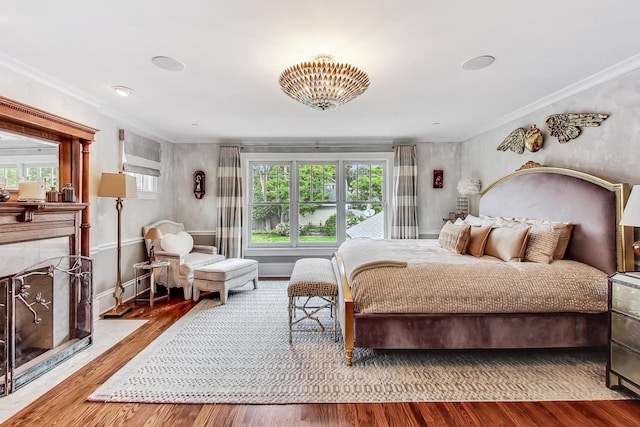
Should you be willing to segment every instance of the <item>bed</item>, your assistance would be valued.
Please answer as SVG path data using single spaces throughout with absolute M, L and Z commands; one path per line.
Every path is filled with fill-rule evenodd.
M 590 347 L 607 345 L 607 275 L 617 271 L 627 271 L 633 268 L 632 228 L 617 225 L 630 190 L 629 185 L 611 182 L 579 171 L 535 165 L 522 168 L 490 185 L 480 194 L 479 217 L 532 219 L 543 222 L 572 222 L 573 228 L 562 260 L 554 259 L 550 263 L 508 262 L 489 256 L 456 255 L 448 259 L 436 241 L 407 240 L 347 241 L 339 249 L 332 260 L 339 284 L 337 311 L 344 342 L 346 364 L 351 365 L 354 347 L 380 349 L 489 349 L 512 348 Z M 500 286 L 493 294 L 482 287 L 484 280 Z M 570 288 L 555 284 L 554 279 L 563 279 Z M 405 287 L 398 292 L 396 285 Z M 418 305 L 405 306 L 417 301 Z

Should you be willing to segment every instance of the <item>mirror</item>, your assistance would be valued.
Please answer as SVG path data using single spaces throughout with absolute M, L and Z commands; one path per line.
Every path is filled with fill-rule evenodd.
M 0 187 L 3 183 L 7 190 L 17 190 L 19 181 L 44 181 L 46 190 L 52 187 L 60 189 L 59 174 L 59 147 L 58 143 L 43 140 L 32 137 L 0 130 Z
M 57 148 L 57 183 L 70 183 L 76 190 L 77 202 L 85 205 L 81 212 L 80 237 L 73 244 L 80 247 L 80 251 L 74 249 L 73 254 L 79 253 L 84 256 L 90 256 L 90 210 L 89 201 L 90 197 L 89 186 L 90 177 L 89 158 L 90 152 L 89 148 L 98 130 L 94 128 L 65 118 L 11 99 L 0 96 L 0 131 L 13 137 L 17 135 L 26 137 L 21 141 L 30 146 L 34 141 L 44 144 L 38 147 L 44 151 L 48 148 Z M 47 209 L 46 205 L 20 204 L 17 200 L 17 191 L 14 190 L 7 201 L 0 203 L 0 210 L 4 209 L 13 215 L 14 209 L 23 209 L 22 220 L 27 221 L 29 217 L 28 212 L 32 213 L 34 209 Z M 0 160 L 6 156 L 1 152 Z M 56 174 L 52 171 L 52 176 Z

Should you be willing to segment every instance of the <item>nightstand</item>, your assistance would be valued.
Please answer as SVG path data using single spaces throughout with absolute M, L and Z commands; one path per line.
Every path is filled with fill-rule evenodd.
M 134 303 L 141 301 L 148 301 L 151 307 L 153 307 L 154 302 L 163 299 L 169 299 L 168 286 L 167 289 L 167 293 L 158 297 L 155 283 L 154 272 L 156 268 L 163 268 L 167 269 L 169 265 L 169 261 L 159 261 L 157 260 L 152 262 L 142 262 L 134 264 L 133 267 L 135 271 L 135 286 Z M 138 286 L 145 270 L 150 270 L 150 278 L 149 297 L 148 299 L 138 298 Z
M 611 388 L 618 387 L 623 387 L 635 393 L 640 395 L 640 273 L 615 273 L 609 277 L 609 311 L 610 315 L 609 342 L 609 351 L 607 367 L 607 386 Z

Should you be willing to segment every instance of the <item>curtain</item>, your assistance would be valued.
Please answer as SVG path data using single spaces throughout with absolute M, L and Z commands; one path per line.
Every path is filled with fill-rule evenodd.
M 416 146 L 394 146 L 394 192 L 395 202 L 394 213 L 392 219 L 392 238 L 397 239 L 414 239 L 419 237 L 418 230 L 418 221 L 416 208 L 417 200 L 417 171 L 416 150 Z
M 241 236 L 242 228 L 242 187 L 240 153 L 240 147 L 221 147 L 219 156 L 218 177 L 217 211 L 216 244 L 219 252 L 227 258 L 242 258 Z
M 153 176 L 160 176 L 161 164 L 161 144 L 155 141 L 143 137 L 126 130 L 120 128 L 119 133 L 119 138 L 121 143 L 122 163 L 123 171 Z

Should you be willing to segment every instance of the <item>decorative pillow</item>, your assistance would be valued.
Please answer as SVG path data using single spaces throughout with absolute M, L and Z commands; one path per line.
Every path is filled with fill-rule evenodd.
M 193 239 L 191 235 L 184 231 L 180 232 L 176 234 L 167 233 L 163 235 L 160 244 L 163 250 L 167 252 L 179 254 L 181 257 L 191 252 L 193 245 Z
M 531 225 L 536 224 L 547 224 L 551 225 L 556 229 L 560 231 L 560 233 L 557 246 L 554 253 L 553 259 L 564 259 L 571 235 L 573 227 L 573 223 L 569 221 L 570 222 L 560 222 L 540 220 L 530 219 L 526 222 Z
M 439 243 L 442 248 L 449 250 L 458 254 L 465 254 L 469 243 L 470 230 L 471 226 L 469 225 L 455 225 L 449 221 L 441 229 L 439 236 Z
M 464 222 L 472 226 L 478 226 L 487 225 L 482 223 L 484 222 L 478 217 L 471 214 L 465 215 Z
M 554 259 L 564 259 L 565 255 L 570 239 L 573 227 L 573 222 L 563 222 L 555 225 L 560 231 L 558 242 L 554 255 Z
M 560 235 L 561 230 L 550 224 L 540 224 L 532 224 L 529 232 L 528 243 L 524 258 L 524 261 L 543 263 L 550 263 L 554 256 Z
M 467 249 L 467 253 L 477 257 L 483 256 L 487 239 L 491 231 L 491 226 L 485 226 L 471 227 L 470 232 L 470 239 L 469 245 Z
M 529 231 L 529 227 L 519 228 L 501 227 L 503 228 L 493 228 L 490 233 L 485 247 L 484 254 L 493 256 L 502 260 L 519 262 L 523 259 L 527 245 L 527 238 Z

